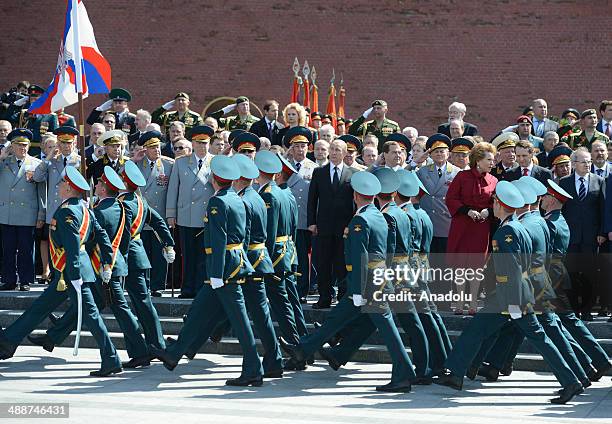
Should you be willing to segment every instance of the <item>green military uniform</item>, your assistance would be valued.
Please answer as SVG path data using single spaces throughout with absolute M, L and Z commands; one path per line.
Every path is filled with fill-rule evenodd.
M 173 121 L 181 121 L 185 126 L 185 134 L 188 135 L 191 129 L 196 126 L 203 124 L 203 119 L 199 114 L 188 109 L 183 113 L 176 111 L 168 111 L 162 106 L 152 111 L 152 122 L 158 124 L 162 129 L 163 133 L 169 136 L 168 130 Z M 175 96 L 175 100 L 180 97 L 189 99 L 189 96 L 185 93 L 180 92 Z
M 393 133 L 401 132 L 401 129 L 398 123 L 385 117 L 379 127 L 378 123 L 374 120 L 367 121 L 362 115 L 352 123 L 352 124 L 349 128 L 349 134 L 359 137 L 363 140 L 367 134 L 374 134 L 378 139 L 378 151 L 382 153 L 382 148 L 388 136 Z M 372 103 L 372 107 L 377 106 L 386 106 L 386 102 L 378 100 Z
M 595 129 L 592 138 L 588 138 L 584 130 L 572 133 L 562 138 L 560 141 L 568 144 L 568 146 L 574 150 L 578 147 L 583 146 L 587 148 L 590 151 L 592 143 L 595 141 L 600 141 L 606 144 L 610 143 L 610 138 L 605 134 L 596 130 Z
M 249 131 L 252 124 L 260 120 L 260 119 L 256 117 L 249 113 L 245 118 L 242 118 L 238 115 L 227 117 L 222 117 L 225 113 L 223 109 L 221 109 L 210 114 L 209 116 L 217 120 L 219 124 L 219 130 L 223 129 L 228 131 L 232 131 L 238 129 Z M 242 103 L 249 103 L 249 99 L 244 96 L 239 96 L 236 100 L 235 104 L 238 105 Z
M 76 287 L 81 291 L 83 310 L 83 321 L 88 330 L 92 333 L 99 347 L 102 360 L 101 370 L 97 372 L 106 375 L 121 371 L 121 363 L 94 300 L 92 293 L 92 284 L 96 278 L 90 259 L 84 247 L 85 243 L 93 238 L 100 247 L 101 264 L 112 264 L 112 247 L 106 232 L 100 227 L 95 218 L 79 198 L 74 197 L 64 201 L 56 211 L 51 222 L 49 238 L 53 276 L 51 284 L 34 302 L 32 306 L 4 331 L 0 333 L 0 358 L 5 359 L 11 357 L 23 338 L 33 331 L 45 318 L 69 297 L 72 303 L 78 302 Z M 89 190 L 86 182 L 76 169 L 69 167 L 64 178 L 83 191 Z

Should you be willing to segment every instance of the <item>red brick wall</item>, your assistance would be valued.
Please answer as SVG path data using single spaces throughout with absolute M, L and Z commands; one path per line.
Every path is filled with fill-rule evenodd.
M 602 98 L 612 98 L 612 5 L 607 1 L 522 0 L 390 1 L 352 0 L 343 2 L 274 0 L 264 1 L 93 0 L 85 0 L 100 49 L 112 65 L 114 86 L 128 87 L 134 96 L 132 110 L 142 107 L 152 110 L 182 90 L 192 93 L 193 109 L 200 112 L 206 103 L 217 96 L 245 94 L 260 105 L 268 96 L 288 102 L 291 88 L 291 66 L 295 56 L 316 66 L 319 75 L 320 103 L 324 108 L 332 68 L 344 75 L 349 117 L 359 115 L 374 98 L 385 98 L 389 104 L 389 117 L 403 125 L 414 125 L 424 134 L 430 134 L 446 116 L 446 106 L 455 99 L 468 105 L 467 121 L 478 124 L 487 138 L 512 121 L 533 97 L 548 98 L 550 113 L 558 116 L 567 105 L 580 109 L 596 106 Z M 1 2 L 3 36 L 0 42 L 0 88 L 7 89 L 22 78 L 45 86 L 51 78 L 56 63 L 65 10 L 64 1 L 29 0 L 25 2 Z M 99 94 L 86 102 L 86 110 L 104 101 Z

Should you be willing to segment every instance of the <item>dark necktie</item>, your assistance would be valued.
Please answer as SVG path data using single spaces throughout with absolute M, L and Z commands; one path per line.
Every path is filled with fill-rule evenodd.
M 64 157 L 63 162 L 64 169 L 67 165 L 67 157 Z
M 603 175 L 603 170 L 601 169 L 597 169 L 596 172 L 598 176 L 602 177 Z
M 198 170 L 200 170 L 202 166 L 202 159 L 199 159 L 198 162 Z
M 586 196 L 586 190 L 585 181 L 583 177 L 581 177 L 579 178 L 580 184 L 579 191 L 578 196 L 579 194 L 579 200 L 583 201 Z
M 116 162 L 114 161 L 110 162 L 112 163 L 112 168 L 115 169 L 116 169 Z
M 269 137 L 270 141 L 272 141 L 273 133 L 273 122 L 270 122 L 268 126 Z
M 529 174 L 529 169 L 527 168 L 523 168 L 523 172 L 522 175 L 524 176 L 528 176 Z
M 297 162 L 296 164 L 295 162 L 295 167 L 298 172 L 299 172 L 301 167 L 301 163 Z
M 17 160 L 18 169 L 22 168 L 21 167 L 22 160 L 21 162 L 21 160 Z
M 612 137 L 612 128 L 609 122 L 608 124 L 607 122 L 606 127 L 606 134 L 608 137 Z
M 154 166 L 154 162 L 151 161 L 150 164 L 150 169 L 153 170 Z
M 438 177 L 441 178 L 442 176 L 442 169 L 440 168 L 438 168 Z
M 332 183 L 334 189 L 337 189 L 339 182 L 338 168 L 336 165 L 334 168 L 333 183 L 333 185 Z

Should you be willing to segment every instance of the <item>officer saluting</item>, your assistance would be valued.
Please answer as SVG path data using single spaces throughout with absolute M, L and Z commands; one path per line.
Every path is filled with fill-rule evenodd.
M 371 108 L 367 110 L 357 119 L 353 122 L 349 129 L 349 134 L 359 137 L 363 140 L 367 134 L 371 134 L 375 135 L 379 141 L 378 144 L 378 151 L 382 153 L 382 148 L 388 136 L 393 133 L 400 132 L 400 128 L 398 123 L 386 118 L 386 114 L 388 110 L 387 102 L 383 100 L 376 100 L 371 104 Z M 372 115 L 372 120 L 366 121 Z
M 583 387 L 544 332 L 531 308 L 535 300 L 528 278 L 527 271 L 530 265 L 530 256 L 532 252 L 531 242 L 525 230 L 515 217 L 515 211 L 525 206 L 525 202 L 519 190 L 507 181 L 500 181 L 496 188 L 496 196 L 494 200 L 494 215 L 502 221 L 493 237 L 493 250 L 492 257 L 496 279 L 495 295 L 485 307 L 483 311 L 478 312 L 456 342 L 453 350 L 447 359 L 446 366 L 449 371 L 434 379 L 435 383 L 461 390 L 464 375 L 476 356 L 484 340 L 500 330 L 507 323 L 509 314 L 512 321 L 544 357 L 563 387 L 558 398 L 551 399 L 551 403 L 560 404 L 568 403 L 575 395 L 582 393 Z
M 87 182 L 74 167 L 67 167 L 60 188 L 60 196 L 63 202 L 54 215 L 50 228 L 49 240 L 53 273 L 52 283 L 17 320 L 3 332 L 0 331 L 0 358 L 5 359 L 12 357 L 21 340 L 30 333 L 52 312 L 69 297 L 75 305 L 79 300 L 77 291 L 81 291 L 84 324 L 93 335 L 98 345 L 102 359 L 101 370 L 91 372 L 91 376 L 106 376 L 121 371 L 121 364 L 117 353 L 93 299 L 91 284 L 97 279 L 90 259 L 84 247 L 85 243 L 94 237 L 100 247 L 102 268 L 107 270 L 112 262 L 112 248 L 106 232 L 100 227 L 95 218 L 82 201 L 82 195 L 90 189 Z M 110 271 L 105 271 L 103 276 L 106 283 L 111 278 Z
M 103 173 L 105 166 L 109 166 L 117 172 L 120 172 L 126 162 L 130 158 L 123 156 L 122 152 L 126 142 L 126 135 L 120 130 L 113 130 L 105 132 L 98 140 L 98 143 L 103 143 L 105 150 L 105 154 L 94 162 L 89 162 L 87 165 L 87 169 L 86 176 L 89 181 L 92 177 L 95 185 Z
M 157 312 L 152 303 L 149 289 L 146 283 L 146 272 L 152 267 L 146 255 L 140 234 L 147 223 L 157 235 L 164 246 L 163 251 L 163 256 L 168 263 L 172 263 L 175 259 L 174 242 L 167 225 L 161 216 L 153 209 L 149 207 L 147 201 L 135 192 L 140 188 L 146 185 L 146 181 L 135 163 L 127 160 L 122 175 L 127 190 L 118 196 L 118 200 L 122 203 L 131 219 L 129 223 L 130 241 L 127 259 L 129 271 L 125 287 L 131 300 L 136 315 L 144 331 L 145 339 L 148 344 L 163 348 L 165 344 Z
M 166 103 L 159 108 L 152 112 L 152 122 L 159 124 L 165 134 L 169 138 L 168 130 L 174 121 L 179 121 L 185 124 L 185 133 L 188 133 L 193 127 L 202 125 L 203 121 L 201 116 L 197 113 L 189 110 L 190 98 L 188 94 L 184 92 L 178 92 L 174 99 Z M 173 111 L 170 109 L 177 109 Z
M 245 225 L 246 217 L 245 207 L 242 201 L 231 186 L 232 182 L 240 178 L 241 174 L 236 162 L 228 156 L 217 156 L 211 161 L 212 183 L 216 193 L 208 202 L 205 223 L 205 247 L 207 258 L 207 281 L 194 300 L 185 323 L 176 342 L 164 351 L 151 346 L 152 353 L 163 362 L 167 369 L 174 370 L 180 358 L 196 340 L 207 339 L 219 320 L 218 314 L 225 312 L 240 343 L 243 353 L 242 373 L 239 378 L 227 380 L 225 385 L 234 386 L 261 386 L 263 370 L 256 348 L 255 341 L 244 304 L 244 299 L 240 283 L 243 283 L 246 276 L 254 271 L 247 257 L 244 247 L 246 229 Z
M 115 117 L 115 128 L 123 132 L 127 135 L 135 133 L 138 130 L 135 123 L 136 115 L 130 112 L 127 104 L 132 100 L 132 96 L 128 90 L 121 88 L 114 88 L 109 93 L 109 99 L 99 106 L 94 109 L 87 118 L 87 124 L 92 125 L 97 122 L 101 122 L 105 112 L 112 108 L 114 109 L 112 113 Z
M 215 118 L 219 123 L 219 128 L 231 131 L 237 129 L 248 131 L 253 123 L 254 123 L 260 120 L 250 113 L 250 100 L 245 96 L 239 96 L 236 100 L 236 102 L 210 114 L 209 116 Z M 238 115 L 225 118 L 223 116 L 228 113 L 235 109 Z

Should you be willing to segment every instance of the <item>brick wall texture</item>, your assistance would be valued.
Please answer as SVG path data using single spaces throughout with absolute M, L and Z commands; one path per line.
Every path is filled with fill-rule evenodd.
M 283 104 L 289 101 L 292 79 L 291 67 L 295 56 L 317 67 L 320 104 L 324 106 L 332 68 L 343 74 L 347 97 L 347 115 L 355 117 L 368 107 L 372 99 L 383 98 L 389 102 L 389 117 L 404 125 L 416 126 L 422 134 L 431 134 L 439 123 L 446 120 L 446 107 L 454 100 L 467 104 L 466 121 L 477 124 L 487 139 L 500 128 L 512 123 L 533 97 L 547 98 L 551 115 L 559 115 L 568 105 L 581 109 L 596 107 L 603 98 L 612 98 L 612 3 L 602 0 L 583 1 L 557 0 L 455 0 L 375 1 L 351 0 L 336 2 L 309 0 L 239 0 L 184 1 L 174 0 L 85 0 L 101 52 L 111 63 L 113 86 L 127 87 L 133 94 L 132 111 L 141 107 L 152 110 L 173 97 L 178 90 L 190 92 L 193 109 L 199 112 L 213 97 L 247 95 L 258 105 L 266 98 L 277 98 Z M 0 12 L 4 36 L 0 40 L 0 88 L 6 90 L 22 78 L 47 86 L 55 67 L 64 18 L 65 2 L 58 0 L 1 1 Z M 86 99 L 86 111 L 104 101 L 103 95 Z M 66 111 L 76 113 L 75 106 Z

